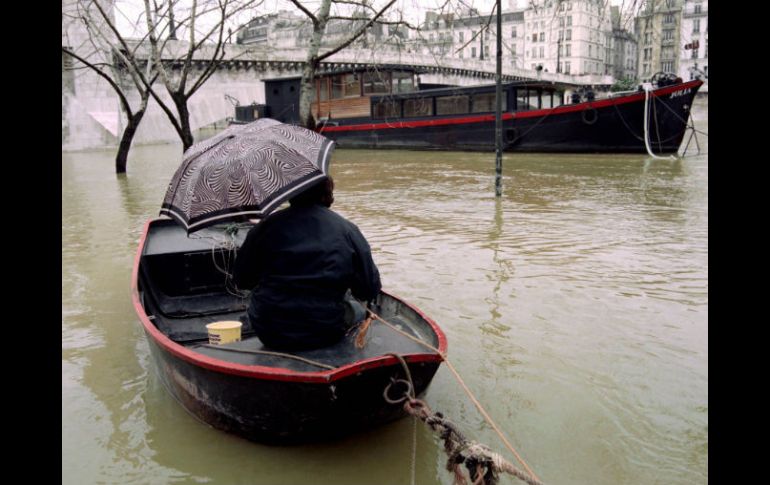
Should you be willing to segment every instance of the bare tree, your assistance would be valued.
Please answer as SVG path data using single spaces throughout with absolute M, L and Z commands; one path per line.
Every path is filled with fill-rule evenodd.
M 151 94 L 165 113 L 183 143 L 183 150 L 187 150 L 194 142 L 190 124 L 188 101 L 214 73 L 225 57 L 226 53 L 226 46 L 234 32 L 230 30 L 225 34 L 225 26 L 232 17 L 243 10 L 257 6 L 262 0 L 193 0 L 187 17 L 173 22 L 174 16 L 173 12 L 178 0 L 168 0 L 165 10 L 151 7 L 150 0 L 144 0 L 148 36 L 151 60 L 176 109 L 176 113 L 168 106 L 156 92 L 150 89 Z M 165 25 L 176 32 L 185 29 L 188 37 L 185 51 L 179 59 L 168 47 L 170 43 L 161 40 L 163 20 L 166 16 L 170 20 Z M 214 20 L 213 24 L 199 32 L 200 18 L 209 13 L 213 14 Z
M 312 24 L 312 33 L 308 49 L 307 56 L 301 79 L 299 109 L 300 122 L 310 129 L 314 128 L 315 122 L 311 112 L 311 104 L 314 90 L 312 82 L 320 64 L 323 60 L 344 49 L 361 37 L 397 0 L 388 0 L 383 7 L 374 9 L 367 0 L 321 0 L 321 5 L 316 13 L 312 12 L 298 0 L 290 0 L 299 10 L 309 18 Z M 356 7 L 371 12 L 371 16 L 348 36 L 324 52 L 320 52 L 326 26 L 330 19 L 355 20 L 365 20 L 361 18 L 332 16 L 331 11 L 332 3 Z
M 87 68 L 105 80 L 115 92 L 120 102 L 121 107 L 127 118 L 127 123 L 121 134 L 115 161 L 117 173 L 126 173 L 128 155 L 132 142 L 141 121 L 146 111 L 151 89 L 158 74 L 152 72 L 150 63 L 145 63 L 143 67 L 137 60 L 135 51 L 130 49 L 122 35 L 118 31 L 111 16 L 97 0 L 79 0 L 74 4 L 74 8 L 63 14 L 72 21 L 80 22 L 87 32 L 87 39 L 78 45 L 62 45 L 62 52 L 74 59 L 81 65 L 78 69 Z M 139 96 L 138 106 L 132 108 L 130 89 L 136 89 Z M 131 80 L 131 85 L 124 82 L 124 70 Z

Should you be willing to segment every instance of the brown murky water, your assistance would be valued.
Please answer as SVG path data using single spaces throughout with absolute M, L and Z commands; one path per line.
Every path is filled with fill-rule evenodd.
M 358 224 L 371 243 L 386 289 L 411 301 L 436 320 L 447 332 L 451 360 L 535 472 L 548 484 L 708 483 L 708 153 L 675 161 L 653 160 L 641 155 L 505 155 L 502 200 L 494 198 L 494 154 L 338 150 L 331 164 L 337 187 L 335 209 Z M 278 448 L 251 443 L 210 428 L 187 414 L 163 388 L 150 361 L 148 346 L 129 299 L 130 271 L 143 222 L 157 214 L 168 182 L 181 158 L 179 145 L 134 148 L 127 177 L 115 177 L 111 151 L 62 154 L 62 471 L 64 484 L 110 483 L 319 484 L 411 484 L 413 424 L 407 419 L 367 433 L 325 445 Z M 455 421 L 466 434 L 504 453 L 504 448 L 445 369 L 441 369 L 425 397 L 429 404 Z M 421 424 L 417 427 L 416 484 L 451 484 L 440 442 Z M 698 129 L 708 131 L 705 109 L 698 113 Z M 701 149 L 707 153 L 707 138 L 701 137 Z M 521 483 L 507 476 L 501 483 Z

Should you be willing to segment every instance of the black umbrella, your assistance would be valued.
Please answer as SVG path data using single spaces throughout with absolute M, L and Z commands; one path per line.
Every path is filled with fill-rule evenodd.
M 185 227 L 188 233 L 216 224 L 265 217 L 282 203 L 300 193 L 328 175 L 329 158 L 334 147 L 334 142 L 310 130 L 265 118 L 245 125 L 234 125 L 215 136 L 192 146 L 185 152 L 183 162 L 170 182 L 160 214 L 172 217 Z

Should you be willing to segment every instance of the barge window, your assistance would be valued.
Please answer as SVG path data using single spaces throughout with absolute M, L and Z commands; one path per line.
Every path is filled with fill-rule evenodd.
M 483 112 L 493 112 L 496 110 L 495 103 L 495 93 L 485 93 L 481 94 L 473 94 L 473 103 L 472 112 L 476 113 Z M 507 111 L 507 91 L 502 91 L 502 111 Z
M 361 83 L 358 74 L 346 74 L 345 77 L 344 93 L 344 97 L 361 96 Z
M 541 100 L 542 102 L 541 107 L 544 109 L 549 109 L 553 107 L 553 103 L 552 96 L 553 92 L 551 91 L 546 91 L 544 90 L 542 94 Z
M 334 99 L 342 98 L 343 96 L 344 76 L 339 75 L 332 78 L 332 82 L 331 97 Z
M 470 99 L 468 95 L 458 95 L 456 96 L 448 96 L 436 97 L 436 115 L 462 114 L 468 113 L 470 109 L 469 103 Z
M 389 99 L 382 99 L 374 105 L 373 113 L 373 117 L 377 119 L 390 118 L 401 118 L 400 101 Z
M 406 72 L 396 71 L 392 73 L 392 93 L 400 93 L 411 92 L 415 91 L 413 76 L 411 72 Z
M 388 87 L 390 83 L 389 73 L 385 72 L 368 72 L 364 74 L 364 94 L 377 94 L 388 93 Z
M 432 98 L 412 98 L 403 100 L 404 117 L 408 117 L 429 116 L 433 116 L 433 105 Z
M 535 106 L 531 106 L 529 103 L 529 99 L 528 90 L 525 88 L 521 88 L 517 90 L 517 111 L 524 111 L 538 108 Z
M 335 99 L 346 97 L 353 97 L 361 95 L 361 80 L 357 74 L 350 73 L 350 74 L 337 75 L 332 78 L 332 98 Z
M 529 98 L 529 109 L 539 109 L 539 94 L 538 90 L 533 89 L 529 89 L 531 90 L 528 90 Z
M 316 94 L 315 101 L 327 101 L 329 98 L 328 86 L 329 78 L 324 78 L 317 81 L 316 88 Z

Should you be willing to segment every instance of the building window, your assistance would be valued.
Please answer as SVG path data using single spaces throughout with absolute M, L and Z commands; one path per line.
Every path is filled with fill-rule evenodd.
M 569 62 L 565 62 L 564 65 L 564 73 L 566 74 L 570 74 L 571 63 Z
M 694 4 L 694 12 L 695 14 L 699 14 L 702 13 L 702 7 L 700 4 L 696 4 L 695 6 Z
M 543 32 L 540 33 L 540 39 L 539 37 L 540 42 L 545 42 L 545 33 Z
M 459 42 L 462 43 L 464 42 L 464 32 L 460 31 L 462 32 L 459 32 Z
M 663 33 L 662 40 L 666 41 L 667 40 L 673 40 L 674 38 L 674 30 L 672 29 L 665 29 L 667 30 L 663 30 Z
M 471 52 L 471 57 L 476 59 L 477 55 L 476 47 L 472 47 Z
M 560 41 L 564 39 L 564 31 L 562 30 L 560 30 L 558 36 L 558 40 Z
M 485 45 L 484 48 L 484 54 L 487 60 L 488 59 L 490 58 L 489 49 L 489 45 Z
M 566 32 L 566 40 L 571 40 L 572 38 L 572 31 L 571 29 L 567 29 Z
M 672 14 L 666 14 L 664 17 L 663 23 L 666 24 L 670 24 L 674 23 L 674 15 Z
M 567 10 L 571 10 L 572 9 L 572 5 L 571 2 L 567 2 Z
M 537 35 L 538 34 L 534 33 L 532 35 L 532 42 L 537 42 Z
M 661 63 L 661 70 L 665 72 L 673 72 L 674 70 L 674 65 L 673 61 L 667 61 Z
M 589 45 L 589 57 L 593 57 L 592 47 L 593 47 L 590 43 Z
M 513 26 L 511 32 L 511 36 L 512 38 L 516 38 L 517 36 L 517 30 L 515 26 Z
M 565 55 L 566 57 L 570 57 L 571 55 L 571 44 L 566 44 L 565 47 Z
M 560 18 L 559 19 L 559 27 L 564 27 L 565 23 L 565 19 L 562 17 Z
M 708 58 L 708 39 L 706 39 L 705 44 L 705 52 L 704 57 Z
M 539 49 L 539 54 L 541 59 L 544 58 L 544 47 L 541 46 Z
M 691 58 L 693 59 L 697 59 L 698 57 L 698 49 L 692 49 Z
M 693 33 L 699 33 L 700 31 L 700 19 L 694 19 L 693 22 Z
M 572 16 L 568 16 L 567 19 L 566 25 L 568 26 L 572 26 Z

